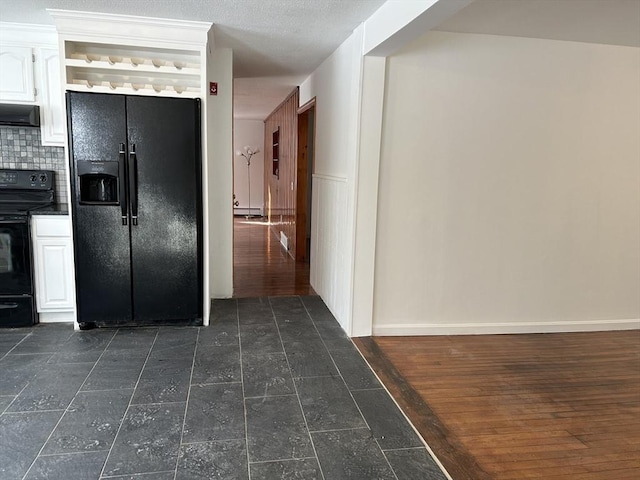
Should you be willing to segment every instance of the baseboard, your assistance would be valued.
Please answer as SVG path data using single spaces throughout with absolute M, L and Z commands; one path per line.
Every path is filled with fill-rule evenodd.
M 66 312 L 42 312 L 38 314 L 39 319 L 39 323 L 73 323 L 75 320 L 75 315 L 73 311 L 68 311 Z
M 459 335 L 490 334 L 548 333 L 601 331 L 620 330 L 629 330 L 640 329 L 640 319 L 619 319 L 613 320 L 541 322 L 499 323 L 480 323 L 476 324 L 470 323 L 448 324 L 402 324 L 388 325 L 382 324 L 373 326 L 373 336 L 380 336 Z

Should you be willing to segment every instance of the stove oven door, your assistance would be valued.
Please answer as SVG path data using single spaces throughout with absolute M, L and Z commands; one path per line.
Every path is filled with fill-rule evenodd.
M 30 242 L 28 228 L 28 216 L 20 217 L 0 217 L 0 295 L 11 295 L 32 294 L 31 267 Z
M 32 291 L 30 242 L 27 216 L 0 216 L 0 327 L 10 327 L 30 325 L 34 322 Z

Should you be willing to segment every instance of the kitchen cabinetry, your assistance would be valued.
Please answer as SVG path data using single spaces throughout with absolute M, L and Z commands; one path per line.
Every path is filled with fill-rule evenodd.
M 59 52 L 57 48 L 38 48 L 35 55 L 36 59 L 35 65 L 38 88 L 39 103 L 41 107 L 41 136 L 43 145 L 52 145 L 63 146 L 65 142 L 65 126 L 66 118 L 60 72 Z
M 62 55 L 63 89 L 85 92 L 199 98 L 204 96 L 206 57 L 211 23 L 125 16 L 49 9 L 57 27 Z
M 3 73 L 0 77 L 0 100 L 12 102 L 35 102 L 35 89 L 34 82 L 33 53 L 32 48 L 25 46 L 2 45 L 0 48 L 0 69 Z
M 40 322 L 72 322 L 75 317 L 75 292 L 71 234 L 70 233 L 70 221 L 68 215 L 33 215 L 32 220 L 32 231 L 36 305 Z
M 43 146 L 64 146 L 65 138 L 65 117 L 59 60 L 58 44 L 55 29 L 50 27 L 30 26 L 6 23 L 0 23 L 0 95 L 0 102 L 7 103 L 36 104 L 40 106 L 41 138 Z

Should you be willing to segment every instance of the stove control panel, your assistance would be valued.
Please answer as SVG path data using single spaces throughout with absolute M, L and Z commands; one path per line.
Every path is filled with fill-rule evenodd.
M 46 170 L 24 170 L 0 169 L 0 189 L 50 190 L 54 188 L 54 172 Z

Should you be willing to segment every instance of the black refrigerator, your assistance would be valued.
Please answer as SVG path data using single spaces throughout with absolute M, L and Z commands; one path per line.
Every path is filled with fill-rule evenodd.
M 107 94 L 67 92 L 67 108 L 76 283 L 77 314 L 80 327 L 138 325 L 201 325 L 203 315 L 201 147 L 200 100 Z

